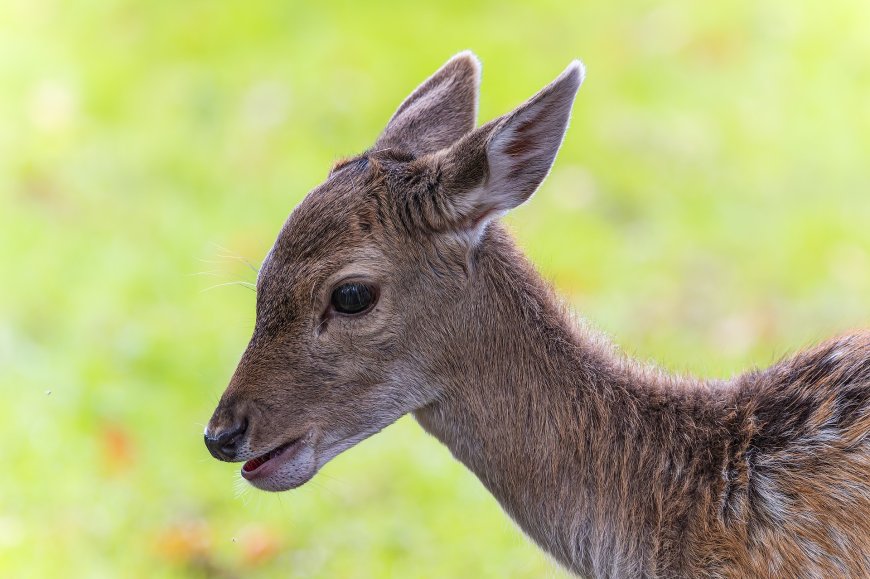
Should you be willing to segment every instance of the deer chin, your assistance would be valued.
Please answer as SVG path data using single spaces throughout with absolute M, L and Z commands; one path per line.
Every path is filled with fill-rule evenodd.
M 242 477 L 255 487 L 261 490 L 276 492 L 288 490 L 298 487 L 310 480 L 318 470 L 318 463 L 313 430 L 310 430 L 303 435 L 277 446 L 268 452 L 244 463 L 241 470 Z
M 311 429 L 303 435 L 278 446 L 266 453 L 246 462 L 241 469 L 241 476 L 254 487 L 265 491 L 278 492 L 294 489 L 306 483 L 318 472 L 321 467 L 341 453 L 381 430 L 380 426 L 353 434 L 342 436 L 315 436 L 315 429 Z

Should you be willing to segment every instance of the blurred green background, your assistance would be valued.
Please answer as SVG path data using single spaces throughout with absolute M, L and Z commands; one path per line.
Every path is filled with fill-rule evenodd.
M 632 354 L 672 369 L 719 377 L 769 362 L 797 348 L 870 320 L 870 3 L 849 1 L 740 0 L 729 2 L 464 2 L 419 3 L 171 2 L 6 0 L 0 6 L 0 450 L 6 470 L 0 479 L 0 577 L 481 577 L 556 577 L 563 573 L 527 542 L 473 477 L 408 417 L 332 462 L 306 487 L 276 496 L 245 490 L 233 466 L 209 458 L 200 435 L 253 327 L 254 294 L 233 282 L 255 279 L 244 260 L 259 263 L 293 205 L 324 177 L 334 159 L 368 147 L 402 98 L 454 52 L 471 47 L 485 64 L 480 117 L 485 120 L 512 109 L 580 56 L 589 68 L 555 171 L 533 200 L 508 219 L 543 272 L 577 309 Z

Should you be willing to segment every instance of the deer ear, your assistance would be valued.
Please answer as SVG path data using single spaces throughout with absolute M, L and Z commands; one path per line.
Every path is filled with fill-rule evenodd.
M 581 61 L 573 61 L 559 77 L 514 111 L 473 131 L 444 153 L 438 155 L 442 176 L 440 193 L 450 210 L 452 227 L 462 229 L 474 229 L 479 233 L 488 221 L 528 200 L 546 177 L 564 138 L 575 96 L 584 78 L 584 69 Z
M 451 145 L 475 127 L 480 77 L 480 63 L 473 53 L 466 51 L 454 56 L 420 86 L 400 105 L 376 143 L 375 149 L 392 148 L 418 156 L 438 151 Z

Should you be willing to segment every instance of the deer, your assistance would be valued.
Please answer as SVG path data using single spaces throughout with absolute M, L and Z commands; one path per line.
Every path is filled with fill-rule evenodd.
M 370 149 L 335 164 L 326 178 L 293 209 L 258 271 L 254 332 L 204 432 L 206 447 L 217 460 L 243 463 L 240 475 L 258 490 L 285 491 L 306 483 L 330 460 L 409 413 L 479 479 L 519 528 L 567 571 L 587 577 L 805 577 L 870 576 L 870 330 L 857 330 L 730 379 L 703 379 L 671 374 L 621 353 L 608 339 L 574 315 L 521 251 L 500 217 L 530 199 L 548 174 L 564 138 L 585 67 L 575 60 L 551 83 L 513 111 L 476 127 L 481 65 L 475 55 L 466 51 L 451 58 L 402 102 Z

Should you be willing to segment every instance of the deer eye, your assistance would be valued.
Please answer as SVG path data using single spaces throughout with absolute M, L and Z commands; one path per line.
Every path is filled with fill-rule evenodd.
M 375 289 L 368 285 L 361 283 L 355 282 L 341 285 L 334 289 L 331 296 L 331 305 L 337 312 L 345 314 L 358 314 L 364 312 L 374 304 L 376 293 Z

